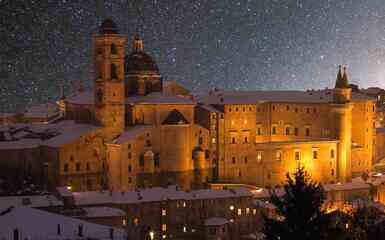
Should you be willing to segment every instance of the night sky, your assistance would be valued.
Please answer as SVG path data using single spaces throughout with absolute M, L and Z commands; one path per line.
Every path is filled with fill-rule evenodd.
M 134 33 L 139 32 L 145 41 L 145 50 L 152 55 L 157 62 L 164 78 L 174 80 L 193 90 L 200 90 L 216 86 L 229 89 L 301 89 L 333 87 L 338 64 L 347 64 L 351 82 L 358 84 L 362 87 L 375 86 L 385 87 L 385 7 L 384 0 L 139 0 L 91 1 L 49 0 L 0 0 L 0 112 L 18 110 L 29 105 L 53 100 L 59 96 L 59 84 L 64 84 L 67 93 L 71 92 L 82 80 L 89 88 L 92 84 L 91 37 L 104 17 L 112 17 L 118 25 L 122 34 L 126 34 L 131 41 Z

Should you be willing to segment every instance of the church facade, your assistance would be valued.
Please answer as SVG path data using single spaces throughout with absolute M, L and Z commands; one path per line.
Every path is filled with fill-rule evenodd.
M 34 164 L 44 164 L 43 174 L 52 186 L 69 186 L 78 191 L 94 190 L 104 188 L 119 191 L 124 191 L 153 186 L 178 185 L 183 189 L 198 188 L 210 182 L 251 184 L 263 187 L 280 185 L 284 180 L 286 174 L 303 165 L 313 178 L 324 183 L 349 181 L 354 177 L 370 172 L 372 168 L 375 134 L 376 100 L 350 90 L 346 69 L 339 68 L 334 89 L 304 91 L 228 91 L 213 89 L 206 94 L 194 95 L 174 82 L 164 81 L 155 62 L 144 50 L 144 45 L 138 34 L 133 38 L 130 54 L 125 54 L 126 36 L 119 34 L 116 24 L 107 18 L 93 37 L 94 87 L 92 91 L 82 90 L 70 96 L 61 98 L 58 102 L 62 118 L 58 123 L 46 125 L 51 129 L 58 129 L 55 125 L 61 125 L 59 133 L 47 139 L 40 139 L 33 145 L 40 149 L 37 154 L 40 161 L 28 160 Z M 11 155 L 16 159 L 24 154 L 10 154 L 16 151 L 24 151 L 23 147 L 11 150 L 6 138 L 0 145 L 0 153 Z M 17 141 L 26 140 L 15 134 L 10 139 Z M 10 131 L 9 126 L 3 132 Z

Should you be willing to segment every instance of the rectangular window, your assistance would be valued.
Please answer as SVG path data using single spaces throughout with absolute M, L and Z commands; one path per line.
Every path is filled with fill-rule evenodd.
M 131 156 L 131 152 L 128 152 L 128 157 L 127 155 L 128 159 L 131 159 L 132 155 Z
M 89 171 L 90 171 L 90 163 L 88 161 L 86 164 L 86 170 Z
M 306 130 L 306 136 L 310 136 L 310 128 L 308 127 L 307 126 L 305 132 Z
M 216 142 L 216 138 L 214 136 L 212 139 L 212 144 L 215 144 Z
M 295 152 L 295 160 L 299 161 L 300 159 L 300 152 L 301 151 L 297 150 Z
M 335 150 L 333 149 L 331 149 L 330 154 L 330 158 L 334 159 L 335 157 Z
M 240 208 L 238 208 L 237 213 L 238 216 L 241 216 L 242 214 L 242 209 Z
M 276 127 L 277 126 L 273 126 L 272 129 L 272 135 L 276 135 L 277 132 Z
M 76 164 L 76 171 L 80 171 L 81 169 L 81 165 L 78 161 Z
M 282 153 L 279 149 L 276 153 L 276 159 L 277 161 L 281 161 L 282 159 Z
M 128 177 L 128 183 L 131 184 L 132 182 L 132 178 L 130 177 Z
M 259 126 L 257 129 L 257 135 L 260 136 L 261 134 L 261 128 Z
M 162 209 L 162 216 L 166 216 L 167 214 L 167 213 L 166 209 Z
M 318 150 L 313 150 L 313 159 L 318 159 Z
M 290 135 L 290 127 L 286 127 L 285 132 L 286 135 Z
M 151 141 L 150 140 L 146 140 L 146 145 L 147 147 L 151 147 Z
M 167 231 L 167 225 L 166 224 L 162 224 L 162 230 L 163 232 Z
M 131 172 L 132 170 L 132 166 L 130 165 L 128 165 L 128 172 Z
M 257 154 L 257 163 L 261 163 L 262 161 L 262 151 L 258 151 Z
M 68 172 L 68 164 L 66 164 L 68 163 L 64 164 L 64 172 Z
M 236 140 L 235 137 L 232 137 L 232 142 L 231 140 L 232 144 L 236 144 Z
M 294 135 L 296 136 L 300 135 L 299 134 L 298 128 L 294 128 Z

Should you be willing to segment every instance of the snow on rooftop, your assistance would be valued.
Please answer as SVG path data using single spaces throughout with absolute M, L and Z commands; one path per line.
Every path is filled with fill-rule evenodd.
M 213 218 L 209 218 L 204 221 L 204 225 L 207 226 L 219 226 L 224 225 L 230 222 L 227 219 L 218 217 L 211 217 Z
M 86 215 L 81 217 L 88 218 L 109 217 L 122 217 L 126 216 L 126 213 L 122 210 L 117 208 L 105 207 L 86 207 L 82 209 L 86 212 Z
M 112 141 L 113 144 L 123 144 L 130 140 L 131 140 L 137 137 L 142 134 L 143 134 L 147 131 L 151 131 L 152 129 L 153 128 L 149 125 L 138 125 L 136 126 L 130 127 L 125 130 L 125 131 Z
M 221 105 L 228 104 L 254 104 L 262 102 L 272 102 L 295 103 L 327 103 L 332 101 L 333 95 L 333 91 L 330 89 L 323 90 L 301 91 L 222 91 L 220 90 L 216 91 L 212 91 L 205 95 L 199 96 L 199 101 L 208 104 L 217 104 Z M 373 99 L 363 94 L 352 92 L 352 101 L 367 100 L 373 100 Z
M 26 206 L 36 208 L 46 207 L 61 206 L 63 205 L 63 202 L 56 198 L 55 196 L 51 195 L 33 195 L 29 196 L 8 196 L 0 197 L 0 211 L 4 211 L 6 209 L 13 206 L 13 207 L 17 207 Z
M 339 183 L 333 184 L 325 184 L 323 185 L 324 189 L 326 192 L 333 191 L 345 191 L 362 189 L 369 190 L 370 186 L 370 185 L 364 182 L 360 182 L 356 181 L 354 182 Z
M 79 239 L 79 226 L 82 226 L 83 239 L 93 238 L 94 239 L 110 239 L 110 235 L 111 229 L 113 229 L 114 239 L 125 239 L 126 235 L 124 229 L 112 228 L 107 226 L 91 223 L 85 221 L 40 210 L 26 207 L 13 208 L 7 213 L 0 216 L 0 239 L 13 239 L 13 233 L 16 228 L 19 232 L 19 239 L 37 240 L 54 239 Z M 60 228 L 60 236 L 58 233 L 58 228 Z
M 187 192 L 178 190 L 174 187 L 163 188 L 159 187 L 155 187 L 153 188 L 148 188 L 135 191 L 121 192 L 103 191 L 81 192 L 75 192 L 73 193 L 75 201 L 77 205 L 96 205 L 109 203 L 114 204 L 125 204 L 147 202 L 154 202 L 166 200 L 186 200 L 209 199 L 237 197 L 247 197 L 252 196 L 249 190 L 243 188 L 226 190 L 215 190 L 211 189 L 195 190 Z
M 99 127 L 87 124 L 78 124 L 73 121 L 66 120 L 53 124 L 12 124 L 0 126 L 0 149 L 22 149 L 35 148 L 42 145 L 53 147 L 58 147 L 72 142 L 79 138 L 82 135 L 99 129 Z
M 47 103 L 43 104 L 37 105 L 30 107 L 25 111 L 24 116 L 28 118 L 42 118 L 51 117 L 58 114 L 59 112 L 58 106 L 56 104 L 52 103 Z

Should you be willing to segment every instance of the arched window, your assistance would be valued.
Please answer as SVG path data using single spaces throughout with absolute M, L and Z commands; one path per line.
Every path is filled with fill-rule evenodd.
M 117 49 L 115 44 L 112 44 L 111 47 L 111 54 L 117 54 Z
M 111 79 L 117 79 L 117 68 L 115 64 L 111 64 L 111 70 L 110 68 L 111 72 Z

